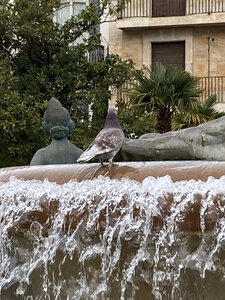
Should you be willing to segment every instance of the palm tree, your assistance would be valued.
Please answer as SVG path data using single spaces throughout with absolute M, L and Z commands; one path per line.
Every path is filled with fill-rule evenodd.
M 186 110 L 181 112 L 174 117 L 172 127 L 173 130 L 177 130 L 189 127 L 196 126 L 202 123 L 221 117 L 225 115 L 225 113 L 217 111 L 214 107 L 217 101 L 217 99 L 215 95 L 211 96 L 203 102 L 198 102 L 196 106 L 192 109 Z
M 157 132 L 161 133 L 169 131 L 172 129 L 172 117 L 178 114 L 182 111 L 190 110 L 191 111 L 195 109 L 198 104 L 198 98 L 203 91 L 199 88 L 199 79 L 187 72 L 175 66 L 165 66 L 160 63 L 156 63 L 151 70 L 147 68 L 143 71 L 137 71 L 135 75 L 136 82 L 135 86 L 128 91 L 128 94 L 132 103 L 136 105 L 144 105 L 148 111 L 151 111 L 155 113 L 157 121 L 156 128 Z

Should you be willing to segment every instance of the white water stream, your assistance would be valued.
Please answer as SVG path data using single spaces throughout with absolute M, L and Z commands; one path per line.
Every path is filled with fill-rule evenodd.
M 62 185 L 46 181 L 29 180 L 25 181 L 11 178 L 9 182 L 0 184 L 0 299 L 6 300 L 21 299 L 31 300 L 88 299 L 135 299 L 139 300 L 158 299 L 191 299 L 225 299 L 225 218 L 224 214 L 225 200 L 225 176 L 219 179 L 209 178 L 207 182 L 191 180 L 187 181 L 173 182 L 169 176 L 156 179 L 148 176 L 142 183 L 127 179 L 119 180 L 102 177 L 81 182 L 71 181 Z

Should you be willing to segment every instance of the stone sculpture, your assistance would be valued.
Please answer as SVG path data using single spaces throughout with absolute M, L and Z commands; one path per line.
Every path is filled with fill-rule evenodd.
M 122 156 L 125 161 L 131 161 L 176 160 L 217 160 L 221 161 L 225 160 L 225 117 L 221 117 L 198 126 L 177 131 L 173 131 L 162 134 L 147 134 L 137 139 L 125 139 L 121 151 Z
M 74 123 L 71 119 L 69 112 L 61 104 L 56 98 L 52 97 L 48 103 L 47 109 L 44 114 L 43 127 L 47 134 L 49 134 L 52 139 L 51 143 L 46 147 L 38 150 L 34 155 L 31 161 L 30 165 L 38 165 L 61 164 L 69 164 L 76 163 L 77 159 L 84 152 L 82 150 L 71 143 L 67 138 L 68 134 L 71 132 L 74 127 Z

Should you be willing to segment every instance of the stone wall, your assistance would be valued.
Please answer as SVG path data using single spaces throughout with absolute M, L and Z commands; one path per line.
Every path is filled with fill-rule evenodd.
M 186 41 L 185 54 L 186 58 L 185 67 L 187 71 L 193 72 L 194 75 L 199 76 L 225 76 L 225 34 L 224 36 L 225 26 L 206 27 L 186 28 L 171 28 L 136 30 L 129 30 L 125 31 L 118 29 L 113 22 L 110 26 L 109 34 L 110 52 L 119 54 L 125 59 L 130 58 L 134 60 L 137 68 L 140 68 L 144 65 L 151 66 L 151 43 L 154 42 Z M 208 53 L 209 43 L 208 38 L 212 38 L 209 51 L 210 57 L 210 74 L 208 74 Z
M 224 33 L 225 29 L 225 26 L 219 26 L 217 27 L 212 27 L 194 28 L 193 33 L 193 73 L 197 76 L 225 76 L 225 37 Z M 210 74 L 208 74 L 208 61 L 210 64 Z M 210 41 L 207 39 L 210 38 Z

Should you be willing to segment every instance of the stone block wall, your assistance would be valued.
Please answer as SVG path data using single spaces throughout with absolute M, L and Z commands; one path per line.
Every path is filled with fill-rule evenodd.
M 154 28 L 136 29 L 122 30 L 117 28 L 115 23 L 111 23 L 109 29 L 109 48 L 110 52 L 119 54 L 122 58 L 126 59 L 130 58 L 135 62 L 136 68 L 140 69 L 144 66 L 151 66 L 151 43 L 158 42 L 185 41 L 185 69 L 195 75 L 200 77 L 215 76 L 225 76 L 225 25 L 193 27 Z M 225 102 L 225 80 L 224 82 L 223 92 L 224 94 L 224 104 Z

